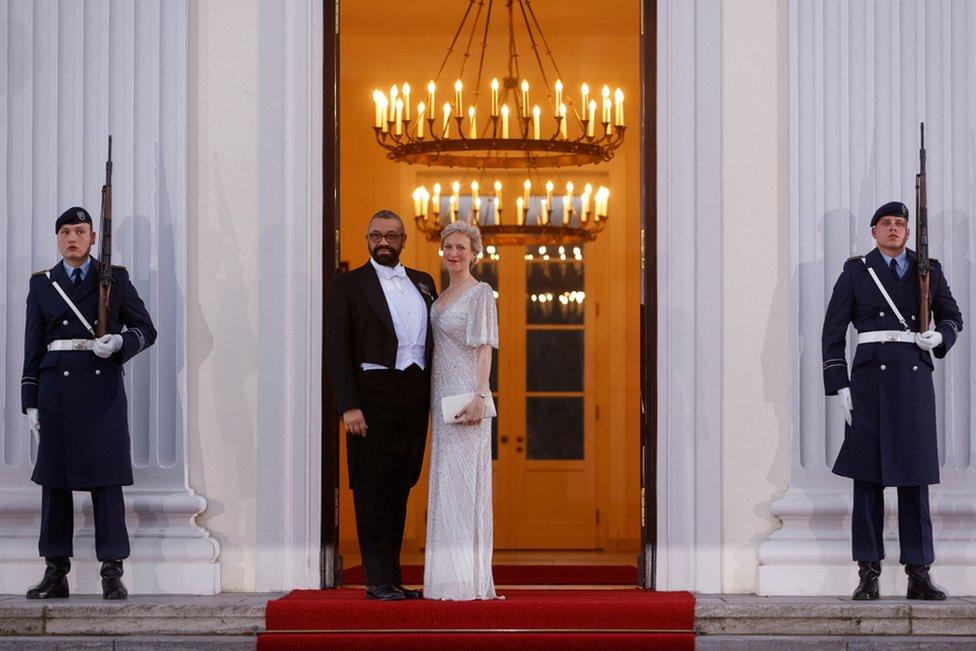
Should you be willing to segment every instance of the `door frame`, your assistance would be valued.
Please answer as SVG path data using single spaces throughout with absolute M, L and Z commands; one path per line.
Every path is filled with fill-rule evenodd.
M 638 0 L 640 25 L 641 118 L 640 122 L 641 216 L 641 387 L 640 473 L 641 543 L 638 559 L 637 586 L 653 590 L 656 584 L 657 534 L 657 376 L 657 273 L 655 252 L 657 243 L 657 0 Z M 339 57 L 340 53 L 339 0 L 323 0 L 324 15 L 323 80 L 323 248 L 322 269 L 323 285 L 322 320 L 324 324 L 329 282 L 339 273 L 339 193 L 340 189 L 339 142 Z M 332 386 L 325 359 L 327 347 L 322 345 L 322 454 L 320 582 L 321 589 L 338 588 L 342 582 L 342 557 L 339 551 L 339 421 Z

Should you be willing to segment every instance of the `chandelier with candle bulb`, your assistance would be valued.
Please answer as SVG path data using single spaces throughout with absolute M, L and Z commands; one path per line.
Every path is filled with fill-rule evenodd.
M 579 86 L 579 105 L 563 84 L 557 65 L 529 0 L 504 0 L 508 16 L 508 75 L 490 80 L 490 100 L 486 106 L 479 104 L 491 18 L 496 0 L 471 0 L 435 78 L 427 83 L 425 97 L 414 106 L 411 84 L 393 85 L 387 93 L 378 89 L 373 92 L 374 110 L 373 127 L 377 142 L 387 150 L 387 158 L 397 162 L 482 169 L 527 169 L 579 165 L 609 161 L 623 141 L 625 131 L 622 90 L 603 85 L 598 96 L 585 82 Z M 528 78 L 520 73 L 516 36 L 516 8 L 523 20 L 525 31 L 533 51 L 547 100 L 545 113 L 539 103 L 533 104 Z M 466 32 L 468 37 L 457 78 L 446 98 L 439 94 L 438 82 L 459 40 Z M 479 62 L 474 83 L 467 85 L 462 81 L 474 38 L 477 33 L 483 34 Z M 544 49 L 550 63 L 548 70 L 539 51 Z M 471 103 L 465 103 L 466 89 L 473 89 Z
M 506 200 L 503 183 L 497 179 L 484 193 L 477 179 L 464 186 L 458 179 L 449 184 L 433 183 L 430 190 L 425 186 L 418 186 L 413 193 L 415 219 L 418 229 L 430 241 L 439 241 L 441 231 L 447 224 L 461 220 L 478 225 L 484 242 L 498 246 L 511 245 L 574 245 L 593 241 L 606 225 L 609 214 L 609 189 L 603 186 L 595 187 L 587 182 L 579 193 L 573 181 L 566 182 L 563 193 L 557 191 L 551 179 L 533 193 L 533 182 L 526 178 L 516 190 L 514 202 L 510 193 Z

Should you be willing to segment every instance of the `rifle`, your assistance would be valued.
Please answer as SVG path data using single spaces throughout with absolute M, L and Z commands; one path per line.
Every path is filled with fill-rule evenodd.
M 108 135 L 108 156 L 106 164 L 106 180 L 102 188 L 100 240 L 98 278 L 99 291 L 98 304 L 98 314 L 96 326 L 96 338 L 108 335 L 109 308 L 110 294 L 112 283 L 111 253 L 112 249 L 112 186 L 111 182 L 112 172 L 112 136 Z
M 926 158 L 924 139 L 924 121 L 920 125 L 921 140 L 919 154 L 919 172 L 916 176 L 916 213 L 917 217 L 916 244 L 918 283 L 919 332 L 925 332 L 929 330 L 930 320 L 930 265 L 928 245 L 928 234 L 926 172 L 925 168 Z

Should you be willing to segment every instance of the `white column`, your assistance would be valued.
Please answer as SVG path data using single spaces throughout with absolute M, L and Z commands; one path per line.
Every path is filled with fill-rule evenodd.
M 976 3 L 922 0 L 911 2 L 798 2 L 790 2 L 790 178 L 791 460 L 790 489 L 770 506 L 783 523 L 759 548 L 758 591 L 763 594 L 849 594 L 856 582 L 850 544 L 851 482 L 829 472 L 845 435 L 839 407 L 823 395 L 820 331 L 826 302 L 846 258 L 872 249 L 868 221 L 879 204 L 898 199 L 911 207 L 914 226 L 914 178 L 918 163 L 918 124 L 925 121 L 931 256 L 940 258 L 969 328 L 976 285 L 973 273 L 976 147 Z M 955 595 L 976 595 L 976 454 L 972 420 L 976 397 L 971 381 L 976 352 L 965 330 L 944 362 L 938 362 L 935 377 L 942 483 L 931 487 L 937 581 Z M 898 553 L 895 491 L 886 493 L 886 568 L 882 575 L 882 594 L 904 593 L 906 578 L 897 563 Z
M 21 593 L 41 576 L 37 547 L 41 490 L 29 481 L 35 455 L 25 417 L 20 414 L 20 379 L 23 362 L 24 306 L 30 272 L 52 266 L 58 259 L 53 224 L 59 212 L 72 205 L 82 205 L 98 217 L 108 133 L 114 136 L 114 263 L 126 265 L 160 332 L 156 345 L 127 364 L 126 377 L 135 485 L 125 490 L 132 555 L 125 568 L 131 593 L 215 593 L 221 590 L 217 542 L 194 521 L 207 502 L 188 488 L 186 458 L 186 311 L 187 5 L 185 0 L 128 2 L 67 2 L 16 0 L 0 4 L 0 85 L 8 96 L 0 105 L 0 226 L 4 249 L 0 258 L 1 312 L 0 339 L 6 352 L 0 380 L 3 418 L 0 444 L 0 593 Z M 73 591 L 98 592 L 90 498 L 81 492 L 76 495 L 75 563 L 71 575 Z
M 721 477 L 722 351 L 719 327 L 722 315 L 722 225 L 721 137 L 722 114 L 721 8 L 719 0 L 665 0 L 658 3 L 657 211 L 658 327 L 658 531 L 657 588 L 721 592 Z
M 258 355 L 257 447 L 258 459 L 256 591 L 271 591 L 319 587 L 321 459 L 322 261 L 322 144 L 323 4 L 306 0 L 288 3 L 262 2 L 258 5 L 260 30 L 258 140 L 259 174 L 258 204 L 262 227 L 257 296 L 257 330 L 259 339 L 276 345 L 261 348 Z

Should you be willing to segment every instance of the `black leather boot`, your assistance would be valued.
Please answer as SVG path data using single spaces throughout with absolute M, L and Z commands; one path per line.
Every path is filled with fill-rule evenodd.
M 858 567 L 859 583 L 852 596 L 853 600 L 877 600 L 880 598 L 878 581 L 881 571 L 881 561 L 871 562 L 858 561 Z
M 45 557 L 46 567 L 44 575 L 40 583 L 26 592 L 26 599 L 69 598 L 68 582 L 66 577 L 70 569 L 70 558 L 66 556 Z
M 930 565 L 906 565 L 905 570 L 908 577 L 907 599 L 914 600 L 945 600 L 947 597 L 946 593 L 937 587 L 933 582 L 929 574 Z
M 121 580 L 123 573 L 123 561 L 120 559 L 112 561 L 103 561 L 101 571 L 103 598 L 113 600 L 126 599 L 128 595 L 127 591 Z

